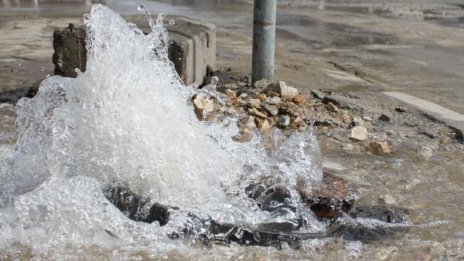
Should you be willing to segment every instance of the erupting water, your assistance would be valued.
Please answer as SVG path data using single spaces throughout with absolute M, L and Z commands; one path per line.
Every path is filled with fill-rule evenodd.
M 95 5 L 85 22 L 89 38 L 87 70 L 74 79 L 55 76 L 43 81 L 36 97 L 32 99 L 24 98 L 17 105 L 19 138 L 14 155 L 0 177 L 2 191 L 0 201 L 0 252 L 13 256 L 18 254 L 60 259 L 84 254 L 96 254 L 117 249 L 118 253 L 135 253 L 139 251 L 156 255 L 160 249 L 181 247 L 182 243 L 168 239 L 165 235 L 183 225 L 189 218 L 189 212 L 223 222 L 253 224 L 265 221 L 289 218 L 285 216 L 277 217 L 259 209 L 256 203 L 245 194 L 245 187 L 263 176 L 278 178 L 291 190 L 293 202 L 299 201 L 295 188 L 298 179 L 309 185 L 320 181 L 322 174 L 318 144 L 312 133 L 295 134 L 269 156 L 262 148 L 257 137 L 248 144 L 236 143 L 230 138 L 239 130 L 235 127 L 225 128 L 216 124 L 206 124 L 198 121 L 188 100 L 195 90 L 182 84 L 167 56 L 167 34 L 162 24 L 162 18 L 150 23 L 153 32 L 147 35 L 104 6 Z M 106 199 L 102 191 L 112 186 L 125 186 L 144 198 L 181 209 L 172 213 L 170 222 L 165 226 L 135 222 L 126 217 Z

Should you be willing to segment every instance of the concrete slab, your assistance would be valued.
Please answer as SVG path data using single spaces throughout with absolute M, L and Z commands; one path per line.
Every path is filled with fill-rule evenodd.
M 417 108 L 425 114 L 438 121 L 442 122 L 452 128 L 456 130 L 457 138 L 462 142 L 464 142 L 464 115 L 446 108 L 442 106 L 435 103 L 412 96 L 404 93 L 398 92 L 382 92 L 386 95 L 392 97 L 401 101 Z

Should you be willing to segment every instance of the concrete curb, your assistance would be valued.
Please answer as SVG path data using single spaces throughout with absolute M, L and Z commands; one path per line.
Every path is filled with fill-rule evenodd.
M 436 120 L 445 124 L 456 131 L 456 138 L 460 140 L 464 144 L 464 115 L 454 111 L 448 109 L 442 106 L 435 103 L 412 96 L 404 93 L 398 92 L 383 92 L 383 94 L 401 101 L 418 109 L 428 116 Z

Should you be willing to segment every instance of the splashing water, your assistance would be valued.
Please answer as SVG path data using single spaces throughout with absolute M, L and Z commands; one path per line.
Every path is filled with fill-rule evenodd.
M 230 138 L 239 130 L 232 126 L 225 128 L 219 125 L 199 123 L 188 101 L 194 89 L 184 86 L 167 57 L 167 34 L 162 24 L 163 16 L 153 21 L 147 12 L 152 32 L 147 35 L 104 6 L 96 4 L 85 20 L 88 37 L 88 52 L 87 71 L 74 79 L 55 76 L 43 80 L 36 98 L 24 98 L 17 104 L 18 114 L 17 125 L 19 137 L 15 152 L 7 168 L 3 169 L 0 178 L 2 191 L 0 201 L 0 253 L 14 256 L 20 249 L 27 248 L 26 255 L 61 259 L 100 249 L 130 253 L 142 250 L 155 256 L 160 248 L 179 248 L 179 243 L 166 238 L 165 234 L 183 224 L 191 212 L 225 222 L 245 222 L 252 224 L 275 218 L 268 213 L 260 211 L 254 202 L 245 195 L 244 186 L 262 176 L 279 176 L 286 186 L 294 191 L 298 179 L 310 185 L 320 181 L 322 174 L 318 144 L 312 133 L 300 133 L 281 143 L 272 155 L 268 156 L 256 138 L 247 144 L 237 143 Z M 102 189 L 115 185 L 129 186 L 136 193 L 155 202 L 178 207 L 167 226 L 161 227 L 156 223 L 146 224 L 130 221 L 104 197 Z

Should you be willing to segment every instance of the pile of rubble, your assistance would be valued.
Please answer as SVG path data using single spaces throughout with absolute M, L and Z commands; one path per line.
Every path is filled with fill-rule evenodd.
M 296 130 L 303 131 L 312 125 L 318 126 L 322 129 L 326 130 L 337 128 L 350 130 L 349 141 L 366 141 L 369 137 L 367 126 L 373 122 L 372 118 L 363 115 L 361 111 L 349 109 L 337 95 L 332 95 L 328 92 L 314 90 L 309 93 L 304 93 L 293 87 L 289 86 L 284 81 L 271 82 L 264 80 L 256 82 L 253 87 L 244 84 L 230 83 L 223 84 L 217 87 L 219 95 L 208 95 L 209 91 L 216 89 L 218 78 L 213 77 L 211 82 L 203 87 L 207 92 L 195 95 L 192 100 L 196 114 L 199 120 L 211 121 L 216 120 L 220 121 L 229 116 L 233 116 L 239 119 L 237 125 L 241 131 L 233 138 L 239 142 L 247 142 L 251 140 L 255 131 L 259 131 L 263 137 L 269 136 L 273 127 L 283 130 Z M 380 140 L 369 142 L 368 149 L 375 154 L 387 154 L 391 152 L 389 144 L 385 141 Z M 388 116 L 382 114 L 379 120 L 388 120 Z
M 386 96 L 379 100 L 381 94 L 373 92 L 354 93 L 330 90 L 310 90 L 303 92 L 281 81 L 273 82 L 261 79 L 250 86 L 248 77 L 235 76 L 231 71 L 215 71 L 206 83 L 192 99 L 195 111 L 200 120 L 221 122 L 228 118 L 236 119 L 239 132 L 233 139 L 239 142 L 249 142 L 256 133 L 260 133 L 266 147 L 266 138 L 270 136 L 273 129 L 277 128 L 286 133 L 293 131 L 304 131 L 313 125 L 317 127 L 315 132 L 324 149 L 342 150 L 355 153 L 364 153 L 382 156 L 394 154 L 404 148 L 420 146 L 430 143 L 449 144 L 454 142 L 459 137 L 454 130 L 444 125 L 425 119 L 420 112 Z

